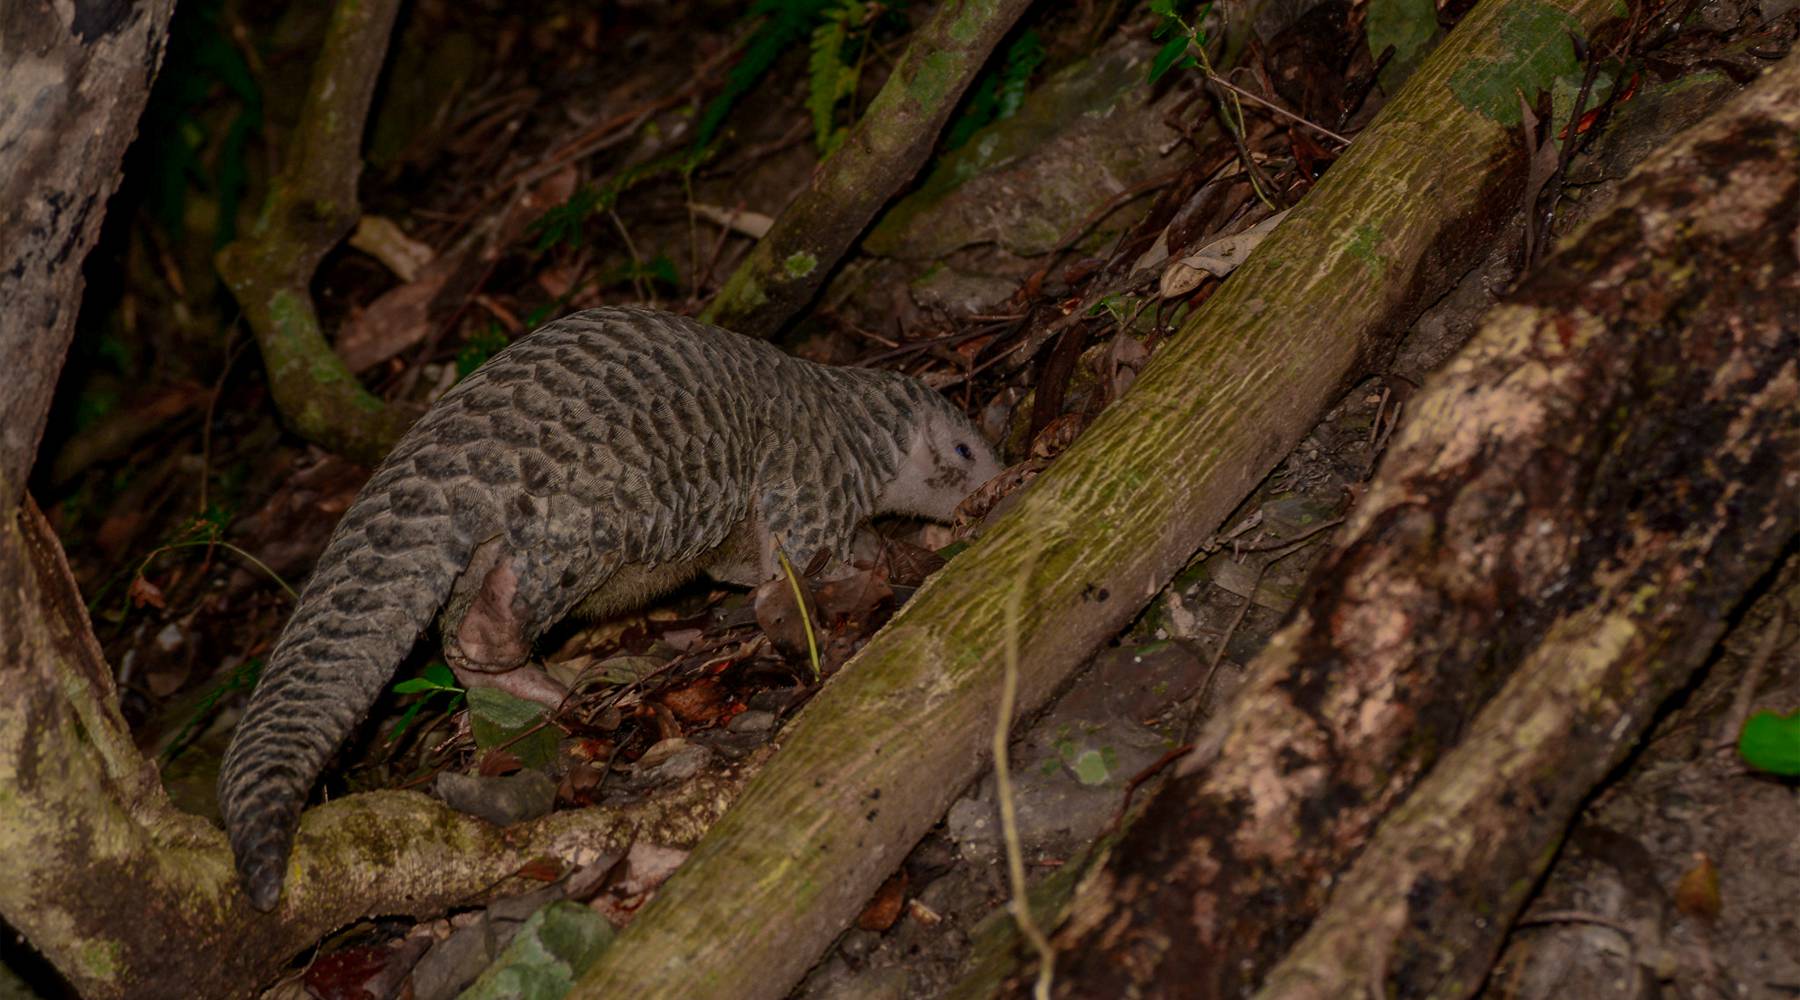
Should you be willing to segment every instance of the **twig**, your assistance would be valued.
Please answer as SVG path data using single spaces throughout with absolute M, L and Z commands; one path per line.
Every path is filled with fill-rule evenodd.
M 1231 83 L 1225 79 L 1208 71 L 1207 81 L 1222 87 L 1241 97 L 1260 105 L 1275 114 L 1347 146 L 1351 144 L 1351 139 L 1286 110 L 1271 102 Z
M 1049 1000 L 1054 974 L 1054 950 L 1031 912 L 1018 832 L 1014 789 L 1010 779 L 1008 744 L 1016 702 L 1019 667 L 1019 632 L 1023 598 L 1037 560 L 1035 550 L 1017 578 L 1004 606 L 1004 666 L 1002 691 L 992 738 L 996 782 L 1012 897 L 1008 907 L 1020 929 L 1040 958 L 1033 996 L 1039 1000 Z

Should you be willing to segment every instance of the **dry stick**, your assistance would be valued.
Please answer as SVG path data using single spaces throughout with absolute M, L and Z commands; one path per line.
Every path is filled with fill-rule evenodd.
M 1054 974 L 1054 950 L 1031 912 L 1017 824 L 1014 790 L 1010 777 L 1008 745 L 1017 695 L 1019 664 L 1018 648 L 1022 600 L 1037 560 L 1035 553 L 1024 565 L 1007 597 L 1004 612 L 1004 670 L 1000 701 L 993 733 L 992 743 L 998 799 L 1012 895 L 1008 907 L 1023 934 L 1039 955 L 1038 973 L 1034 988 L 1036 1000 L 1049 1000 Z
M 1207 76 L 1208 82 L 1221 86 L 1239 96 L 1257 103 L 1278 116 L 1285 118 L 1347 146 L 1351 143 L 1351 139 L 1282 108 L 1271 102 L 1229 82 L 1224 78 L 1208 71 Z

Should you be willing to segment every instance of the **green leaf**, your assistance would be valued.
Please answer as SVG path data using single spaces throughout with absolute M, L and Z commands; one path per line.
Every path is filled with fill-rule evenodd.
M 860 0 L 846 0 L 840 6 L 830 11 L 825 22 L 813 31 L 809 64 L 810 85 L 806 104 L 813 120 L 816 146 L 823 153 L 829 153 L 834 145 L 836 108 L 840 101 L 855 92 L 859 73 L 844 59 L 852 24 L 862 21 L 862 5 Z
M 1190 37 L 1185 32 L 1171 39 L 1160 49 L 1151 66 L 1148 79 L 1153 85 L 1186 53 L 1190 42 Z
M 743 56 L 728 73 L 725 89 L 706 106 L 696 127 L 694 145 L 702 148 L 711 142 L 733 107 L 769 70 L 791 43 L 808 36 L 825 11 L 832 5 L 832 0 L 759 0 L 752 9 L 752 15 L 766 18 L 746 44 Z
M 1738 747 L 1742 758 L 1754 768 L 1782 776 L 1800 776 L 1800 709 L 1787 715 L 1767 711 L 1755 713 L 1745 724 L 1741 732 Z
M 425 702 L 422 700 L 411 704 L 396 722 L 386 738 L 386 742 L 390 744 L 398 741 L 401 737 L 411 726 L 420 712 Z

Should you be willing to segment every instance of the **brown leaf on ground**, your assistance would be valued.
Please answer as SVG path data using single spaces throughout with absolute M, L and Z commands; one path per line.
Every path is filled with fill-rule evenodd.
M 682 721 L 694 725 L 707 725 L 716 722 L 728 705 L 728 701 L 717 680 L 711 677 L 702 677 L 683 687 L 665 692 L 660 697 L 661 702 Z
M 908 880 L 906 873 L 902 870 L 888 879 L 878 890 L 858 917 L 857 926 L 863 930 L 877 933 L 884 932 L 895 924 L 904 910 Z
M 389 290 L 364 309 L 356 313 L 340 327 L 334 341 L 334 350 L 353 374 L 365 371 L 423 340 L 431 330 L 429 306 L 459 262 L 453 257 L 443 257 L 429 265 L 418 278 Z
M 813 596 L 821 619 L 830 623 L 846 620 L 863 621 L 872 616 L 878 607 L 892 598 L 893 592 L 887 583 L 888 572 L 886 567 L 878 565 L 868 569 L 860 569 L 848 575 L 825 581 L 813 587 Z M 924 552 L 936 559 L 935 553 L 907 546 L 917 552 Z
M 881 563 L 885 568 L 884 586 L 890 585 L 913 587 L 921 585 L 927 577 L 936 572 L 946 564 L 946 560 L 933 550 L 894 539 L 887 539 L 882 550 Z
M 809 654 L 805 620 L 796 603 L 794 590 L 788 579 L 784 576 L 764 582 L 752 591 L 751 599 L 757 623 L 777 648 L 787 655 L 804 657 Z M 814 630 L 818 630 L 815 613 Z
M 484 776 L 498 776 L 517 772 L 524 766 L 522 760 L 516 755 L 504 749 L 495 749 L 483 754 L 478 767 L 478 773 Z
M 1718 870 L 1708 855 L 1695 851 L 1693 865 L 1681 877 L 1674 891 L 1675 904 L 1681 912 L 1710 921 L 1718 917 L 1722 908 Z

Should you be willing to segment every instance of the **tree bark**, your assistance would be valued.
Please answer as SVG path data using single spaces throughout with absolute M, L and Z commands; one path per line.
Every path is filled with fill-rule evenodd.
M 821 164 L 810 185 L 788 206 L 727 281 L 703 318 L 754 337 L 770 337 L 810 301 L 829 273 L 879 211 L 915 175 L 929 155 L 945 122 L 997 43 L 1029 5 L 1029 0 L 963 0 L 940 4 L 926 24 L 918 30 L 885 83 L 839 149 Z
M 106 202 L 119 183 L 121 158 L 133 137 L 163 50 L 174 0 L 153 0 L 142 4 L 64 3 L 18 0 L 0 5 L 0 357 L 6 358 L 7 376 L 0 380 L 0 518 L 10 519 L 22 497 L 74 327 L 83 288 L 82 263 L 97 238 Z
M 404 407 L 391 406 L 366 392 L 332 349 L 321 331 L 309 288 L 319 262 L 349 232 L 359 216 L 357 182 L 361 169 L 364 126 L 400 0 L 341 0 L 334 9 L 288 155 L 251 233 L 219 251 L 217 267 L 242 307 L 256 337 L 274 400 L 287 426 L 301 437 L 368 465 L 379 462 L 417 415 Z
M 1800 51 L 1725 108 L 1645 163 L 1614 208 L 1592 222 L 1500 313 L 1439 385 L 1359 523 L 1370 528 L 1436 515 L 1449 534 L 1476 543 L 1438 557 L 1440 567 L 1511 544 L 1537 552 L 1532 583 L 1550 595 L 1533 629 L 1496 621 L 1490 645 L 1519 651 L 1517 674 L 1403 806 L 1388 816 L 1306 934 L 1257 994 L 1267 1000 L 1353 995 L 1466 997 L 1474 993 L 1582 801 L 1648 730 L 1658 705 L 1680 688 L 1717 642 L 1749 588 L 1765 574 L 1800 526 L 1800 190 Z M 1513 470 L 1522 489 L 1508 499 L 1493 476 L 1444 505 L 1406 512 L 1421 484 L 1448 476 L 1470 458 Z M 1458 515 L 1485 507 L 1512 515 L 1487 529 Z M 1563 478 L 1563 497 L 1532 495 Z
M 1732 609 L 1794 535 L 1800 503 L 1800 266 L 1790 242 L 1800 220 L 1800 54 L 1760 84 L 1643 165 L 1610 210 L 1590 222 L 1505 305 L 1426 391 L 1295 618 L 1253 663 L 1244 692 L 1080 893 L 1055 944 L 1066 961 L 1058 996 L 1113 997 L 1127 983 L 1145 997 L 1236 997 L 1255 986 L 1329 899 L 1329 907 L 1263 986 L 1260 998 L 1471 994 L 1574 811 L 1717 640 Z M 1383 827 L 1346 879 L 1338 876 L 1380 823 Z
M 576 990 L 577 996 L 782 997 L 983 765 L 1001 681 L 1005 599 L 1017 587 L 1027 591 L 1020 638 L 1020 708 L 1027 714 L 1156 593 L 1249 490 L 1308 432 L 1349 381 L 1389 353 L 1417 310 L 1468 268 L 1516 205 L 1525 167 L 1501 104 L 1485 95 L 1503 89 L 1516 122 L 1516 89 L 1535 94 L 1573 60 L 1568 31 L 1589 32 L 1613 11 L 1609 2 L 1489 0 L 1473 10 L 1289 218 L 1156 355 L 1133 386 L 976 544 L 931 581 L 802 713 L 785 736 L 782 751 Z M 1520 47 L 1540 58 L 1511 62 Z

